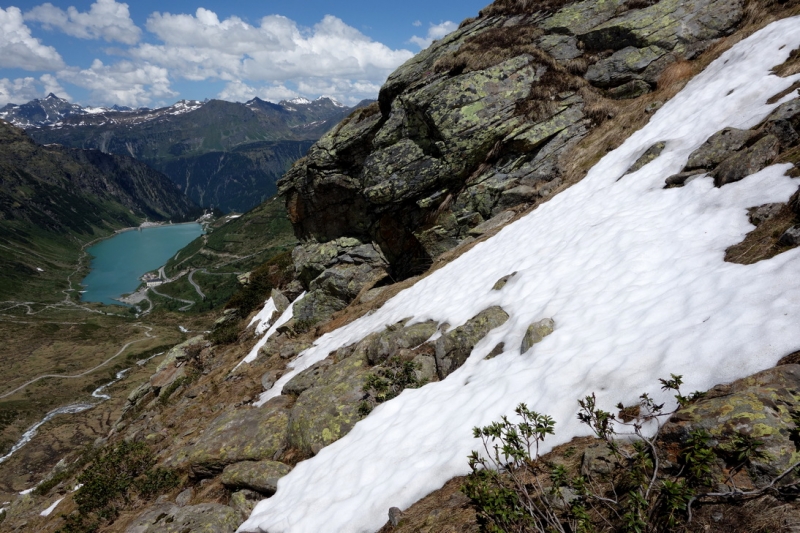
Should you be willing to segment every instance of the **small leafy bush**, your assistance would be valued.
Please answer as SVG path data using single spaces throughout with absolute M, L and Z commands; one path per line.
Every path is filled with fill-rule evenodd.
M 359 412 L 363 417 L 368 414 L 379 404 L 394 398 L 407 388 L 418 388 L 426 383 L 417 378 L 416 371 L 420 366 L 410 361 L 403 361 L 398 355 L 390 358 L 372 374 L 368 376 L 362 390 L 367 394 L 367 398 L 359 405 Z
M 473 451 L 469 458 L 471 471 L 462 489 L 475 505 L 481 530 L 496 533 L 524 531 L 574 533 L 617 531 L 625 533 L 650 533 L 682 530 L 691 519 L 691 504 L 702 501 L 724 501 L 759 496 L 768 492 L 795 490 L 800 482 L 776 486 L 777 482 L 800 466 L 799 461 L 762 489 L 743 491 L 732 482 L 733 476 L 752 461 L 766 457 L 760 448 L 764 443 L 748 435 L 736 435 L 719 444 L 704 430 L 693 431 L 678 454 L 678 464 L 665 469 L 658 458 L 664 457 L 664 450 L 659 449 L 659 421 L 672 415 L 646 394 L 640 395 L 639 406 L 625 408 L 620 404 L 622 419 L 599 408 L 593 394 L 579 401 L 579 420 L 590 427 L 597 438 L 603 442 L 612 460 L 613 470 L 609 475 L 570 475 L 565 467 L 547 462 L 539 455 L 540 446 L 547 436 L 554 434 L 555 422 L 549 416 L 532 411 L 523 403 L 515 411 L 517 422 L 505 418 L 481 428 L 474 428 L 474 435 L 483 443 L 483 453 Z M 685 406 L 703 397 L 700 393 L 681 395 L 682 378 L 673 374 L 669 380 L 660 380 L 663 390 L 673 391 L 679 407 Z M 728 479 L 722 479 L 716 466 L 722 460 L 729 468 Z M 727 483 L 730 490 L 717 493 L 710 490 L 716 483 Z M 620 425 L 632 430 L 621 435 L 616 432 Z M 643 428 L 657 427 L 652 435 Z
M 77 512 L 64 516 L 65 524 L 61 529 L 60 533 L 86 533 L 95 531 L 104 523 L 110 523 L 118 516 L 119 512 L 135 498 L 148 500 L 177 486 L 180 481 L 178 477 L 173 471 L 162 468 L 154 468 L 156 460 L 152 450 L 143 442 L 123 442 L 115 446 L 108 446 L 101 450 L 77 478 L 78 483 L 82 485 L 75 495 L 74 499 L 77 506 Z

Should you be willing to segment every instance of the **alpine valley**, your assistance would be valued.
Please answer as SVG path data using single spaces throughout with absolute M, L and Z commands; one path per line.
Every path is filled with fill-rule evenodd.
M 168 533 L 621 532 L 800 532 L 800 0 L 497 0 L 391 73 L 376 98 L 349 110 L 328 99 L 263 102 L 184 101 L 159 110 L 82 108 L 54 97 L 3 108 L 0 133 L 3 278 L 0 424 L 0 531 Z M 177 253 L 128 300 L 129 308 L 80 302 L 75 283 L 86 267 L 83 244 L 144 220 L 192 219 L 202 214 L 207 232 Z

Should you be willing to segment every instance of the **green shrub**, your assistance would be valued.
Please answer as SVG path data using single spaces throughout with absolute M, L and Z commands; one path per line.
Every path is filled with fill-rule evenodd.
M 529 410 L 525 404 L 520 404 L 515 411 L 518 421 L 513 422 L 506 417 L 483 428 L 474 428 L 474 435 L 483 443 L 483 453 L 473 451 L 469 457 L 470 473 L 462 489 L 475 506 L 481 530 L 496 533 L 523 531 L 587 533 L 593 531 L 619 531 L 625 533 L 644 533 L 682 530 L 691 516 L 691 505 L 698 501 L 723 501 L 744 497 L 756 497 L 768 492 L 795 490 L 799 483 L 775 486 L 779 480 L 800 466 L 800 461 L 762 489 L 745 492 L 732 485 L 728 492 L 712 493 L 710 488 L 718 483 L 731 483 L 735 473 L 755 459 L 766 457 L 759 449 L 764 443 L 746 435 L 735 435 L 715 446 L 710 435 L 704 429 L 692 432 L 678 455 L 678 464 L 665 469 L 658 459 L 665 456 L 658 439 L 660 428 L 651 436 L 642 430 L 647 423 L 657 423 L 675 412 L 663 412 L 663 404 L 657 404 L 646 394 L 641 395 L 639 405 L 634 409 L 618 406 L 624 413 L 623 420 L 597 406 L 596 398 L 593 394 L 579 401 L 579 420 L 589 426 L 606 447 L 612 459 L 612 473 L 598 477 L 579 475 L 571 477 L 565 467 L 547 462 L 539 455 L 539 447 L 546 437 L 554 433 L 555 422 L 548 416 Z M 673 375 L 670 380 L 661 380 L 662 389 L 673 391 L 680 407 L 701 398 L 703 394 L 681 395 L 681 377 Z M 619 425 L 632 429 L 625 442 L 616 439 Z M 717 462 L 723 462 L 730 468 L 726 479 L 718 478 Z
M 86 468 L 76 479 L 81 486 L 74 498 L 78 511 L 65 517 L 65 525 L 60 529 L 60 533 L 86 533 L 95 531 L 104 523 L 111 523 L 126 505 L 130 503 L 133 497 L 148 500 L 177 486 L 180 481 L 177 475 L 172 470 L 154 467 L 156 461 L 153 452 L 144 442 L 123 442 L 115 446 L 108 446 L 99 451 Z
M 362 389 L 368 396 L 359 406 L 359 413 L 365 417 L 377 405 L 394 398 L 407 388 L 417 388 L 425 384 L 417 378 L 415 371 L 420 367 L 411 361 L 404 361 L 395 356 L 390 358 L 373 373 L 368 376 Z

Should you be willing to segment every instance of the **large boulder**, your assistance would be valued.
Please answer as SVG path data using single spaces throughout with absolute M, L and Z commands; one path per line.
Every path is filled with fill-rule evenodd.
M 401 323 L 388 326 L 385 330 L 368 336 L 355 347 L 354 354 L 359 355 L 363 354 L 371 365 L 377 365 L 396 355 L 400 350 L 416 348 L 429 339 L 438 330 L 438 323 L 431 321 L 427 321 L 409 326 L 405 326 Z
M 678 411 L 663 427 L 661 438 L 664 442 L 679 444 L 673 449 L 680 449 L 694 430 L 703 429 L 712 436 L 712 446 L 729 445 L 732 438 L 738 434 L 743 434 L 765 443 L 760 450 L 766 454 L 751 459 L 749 469 L 752 478 L 762 485 L 768 482 L 800 459 L 800 453 L 796 445 L 797 413 L 800 406 L 800 365 L 791 364 L 775 367 L 726 385 L 719 385 L 711 389 L 704 398 Z
M 290 399 L 284 396 L 276 398 L 259 408 L 244 408 L 220 415 L 200 435 L 194 443 L 182 449 L 167 461 L 170 466 L 182 468 L 187 466 L 196 477 L 207 477 L 215 475 L 222 471 L 226 465 L 243 461 L 272 460 L 277 453 L 284 448 L 288 428 Z
M 734 128 L 726 128 L 711 136 L 703 145 L 691 154 L 685 167 L 685 170 L 703 169 L 711 169 L 715 167 L 738 150 L 739 150 L 757 134 L 751 130 L 742 130 Z
M 169 504 L 159 505 L 149 508 L 131 523 L 124 532 L 128 533 L 233 533 L 237 528 L 241 519 L 239 513 L 230 507 L 224 505 L 212 503 L 205 503 L 197 505 L 181 507 Z
M 767 135 L 759 140 L 750 148 L 736 153 L 722 162 L 714 173 L 714 182 L 717 187 L 738 181 L 761 170 L 773 162 L 780 152 L 781 143 L 774 135 Z
M 244 461 L 229 465 L 225 468 L 220 478 L 223 485 L 232 490 L 249 489 L 270 496 L 276 492 L 278 480 L 290 472 L 291 467 L 283 463 L 272 461 Z
M 443 379 L 463 365 L 471 353 L 475 345 L 487 335 L 491 330 L 500 326 L 508 320 L 509 316 L 500 306 L 493 306 L 483 311 L 460 326 L 444 334 L 435 341 L 435 357 L 437 372 L 439 379 Z
M 368 369 L 367 361 L 364 357 L 352 356 L 328 367 L 326 371 L 315 376 L 314 385 L 303 390 L 291 411 L 289 422 L 288 444 L 292 448 L 300 450 L 307 454 L 316 454 L 324 447 L 346 435 L 362 416 L 358 409 L 365 395 L 363 390 Z

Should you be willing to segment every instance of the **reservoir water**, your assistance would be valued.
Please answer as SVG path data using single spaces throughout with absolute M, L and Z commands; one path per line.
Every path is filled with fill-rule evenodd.
M 91 247 L 87 251 L 92 256 L 90 273 L 82 282 L 85 291 L 81 300 L 109 304 L 121 304 L 113 299 L 123 294 L 134 292 L 141 282 L 140 278 L 144 273 L 157 269 L 182 248 L 202 234 L 201 224 L 188 223 L 184 224 L 167 225 L 122 232 Z

